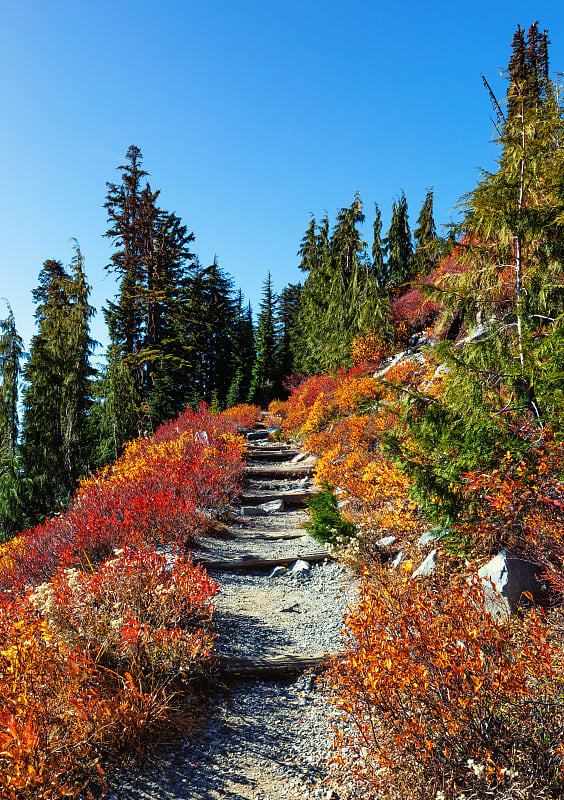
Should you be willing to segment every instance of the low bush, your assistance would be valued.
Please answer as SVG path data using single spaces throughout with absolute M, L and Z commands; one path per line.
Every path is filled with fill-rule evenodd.
M 542 615 L 532 613 L 524 622 L 494 619 L 483 611 L 483 591 L 477 583 L 451 582 L 448 586 L 432 580 L 421 587 L 408 577 L 388 572 L 383 579 L 365 579 L 358 607 L 348 616 L 349 644 L 343 659 L 335 660 L 326 679 L 342 717 L 337 729 L 338 769 L 356 783 L 364 798 L 510 798 L 562 797 L 564 769 L 562 651 Z

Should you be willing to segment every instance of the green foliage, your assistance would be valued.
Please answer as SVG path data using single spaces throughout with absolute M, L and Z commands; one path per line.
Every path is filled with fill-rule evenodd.
M 278 347 L 278 329 L 276 315 L 276 305 L 277 299 L 272 289 L 270 272 L 263 286 L 263 297 L 261 303 L 255 340 L 256 356 L 253 368 L 248 398 L 248 403 L 255 403 L 267 408 L 270 403 L 281 392 L 281 374 Z
M 71 265 L 66 271 L 59 261 L 49 260 L 45 262 L 39 276 L 39 285 L 33 292 L 36 308 L 37 334 L 32 338 L 30 358 L 23 371 L 24 376 L 22 440 L 19 450 L 19 464 L 28 483 L 27 513 L 32 521 L 38 521 L 67 503 L 79 479 L 91 466 L 92 443 L 89 437 L 88 411 L 91 403 L 91 379 L 93 372 L 89 363 L 93 342 L 89 335 L 89 321 L 94 312 L 88 301 L 90 290 L 85 279 L 82 255 L 77 244 Z
M 324 482 L 320 493 L 308 500 L 307 504 L 310 510 L 310 518 L 306 525 L 307 532 L 321 544 L 330 544 L 335 545 L 342 544 L 343 539 L 350 539 L 355 535 L 356 531 L 354 524 L 342 518 L 339 511 L 337 500 L 333 487 Z
M 329 237 L 329 220 L 325 218 L 320 228 L 316 230 L 313 219 L 303 240 L 299 253 L 302 258 L 300 268 L 309 273 L 301 294 L 295 337 L 296 371 L 309 374 L 335 370 L 341 365 L 349 363 L 350 347 L 355 338 L 375 328 L 382 320 L 382 299 L 377 291 L 380 278 L 366 252 L 367 247 L 357 226 L 364 222 L 363 203 L 357 195 L 350 206 L 340 209 L 333 231 Z

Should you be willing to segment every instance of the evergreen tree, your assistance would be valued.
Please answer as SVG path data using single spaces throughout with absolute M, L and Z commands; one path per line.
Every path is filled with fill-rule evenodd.
M 89 290 L 84 273 L 82 256 L 78 247 L 68 272 L 59 261 L 49 260 L 45 262 L 39 276 L 39 285 L 33 292 L 36 308 L 35 315 L 38 331 L 32 339 L 30 357 L 23 371 L 25 382 L 23 397 L 24 412 L 20 453 L 21 468 L 31 487 L 28 501 L 31 520 L 37 521 L 66 504 L 76 487 L 77 479 L 88 470 L 91 444 L 88 440 L 89 428 L 86 412 L 90 404 L 90 380 L 92 372 L 89 362 L 93 344 L 89 334 L 89 321 L 94 312 L 88 301 Z
M 147 174 L 141 167 L 142 159 L 140 149 L 132 145 L 128 150 L 125 165 L 120 166 L 121 180 L 119 184 L 109 183 L 106 204 L 109 226 L 106 236 L 114 242 L 115 250 L 107 269 L 119 275 L 119 290 L 116 302 L 109 302 L 104 311 L 109 333 L 108 365 L 102 391 L 105 398 L 102 425 L 106 438 L 107 455 L 119 453 L 124 442 L 138 435 L 145 428 L 155 426 L 184 407 L 190 391 L 188 376 L 194 367 L 194 353 L 187 341 L 187 329 L 190 325 L 190 287 L 196 265 L 190 246 L 194 238 L 177 216 L 159 209 L 156 202 L 159 196 L 144 179 Z M 113 418 L 114 413 L 120 413 L 120 419 Z
M 402 286 L 409 282 L 412 276 L 412 245 L 408 219 L 407 200 L 403 191 L 400 200 L 394 201 L 390 227 L 388 235 L 384 241 L 384 248 L 388 258 L 387 269 L 389 284 L 392 288 Z
M 388 273 L 384 258 L 383 246 L 381 236 L 382 225 L 381 214 L 378 204 L 375 202 L 375 217 L 373 225 L 372 265 L 373 274 L 378 287 L 381 291 L 386 288 L 388 281 Z
M 411 271 L 414 276 L 423 277 L 431 273 L 438 263 L 439 246 L 433 214 L 433 189 L 429 188 L 427 193 L 417 221 L 417 226 L 414 232 L 415 250 L 412 259 Z
M 275 312 L 277 298 L 272 289 L 271 276 L 269 272 L 263 288 L 263 296 L 261 301 L 255 340 L 256 356 L 252 373 L 251 384 L 247 401 L 266 407 L 281 391 L 280 363 L 278 350 L 276 318 Z
M 18 435 L 18 386 L 21 360 L 23 355 L 23 342 L 17 331 L 13 312 L 8 302 L 8 317 L 0 321 L 0 445 L 0 542 L 24 528 L 25 520 L 22 498 L 22 484 L 16 463 L 16 450 Z
M 0 321 L 0 375 L 1 379 L 0 394 L 0 445 L 2 462 L 6 458 L 14 460 L 16 453 L 16 448 L 18 437 L 18 389 L 21 361 L 23 354 L 23 342 L 17 331 L 13 311 L 8 302 L 8 317 Z
M 284 288 L 279 297 L 278 315 L 278 325 L 280 332 L 280 370 L 283 378 L 290 377 L 295 371 L 296 338 L 298 334 L 297 328 L 302 286 L 298 284 L 289 284 Z
M 231 370 L 232 378 L 225 406 L 230 407 L 246 401 L 249 393 L 252 371 L 255 359 L 254 329 L 250 302 L 245 310 L 243 307 L 242 292 L 239 291 L 235 306 L 235 311 L 232 342 L 232 363 Z

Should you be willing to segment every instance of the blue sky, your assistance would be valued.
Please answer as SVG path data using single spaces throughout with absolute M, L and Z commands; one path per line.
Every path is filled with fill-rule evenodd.
M 535 20 L 550 31 L 552 70 L 564 70 L 564 13 L 560 2 L 474 2 L 466 7 L 454 2 L 320 2 L 222 0 L 205 3 L 188 0 L 70 2 L 66 0 L 3 2 L 0 42 L 1 117 L 0 142 L 1 296 L 9 298 L 27 345 L 34 330 L 31 293 L 44 259 L 57 258 L 68 264 L 72 256 L 71 238 L 76 236 L 84 254 L 93 303 L 98 309 L 116 292 L 113 280 L 103 269 L 111 254 L 104 207 L 106 181 L 118 181 L 117 169 L 130 143 L 141 147 L 152 187 L 161 189 L 160 206 L 178 214 L 196 237 L 194 248 L 205 265 L 215 256 L 256 308 L 267 271 L 272 273 L 275 290 L 301 278 L 296 251 L 313 212 L 318 219 L 327 211 L 331 218 L 359 192 L 365 204 L 368 241 L 374 201 L 379 202 L 387 229 L 393 200 L 405 189 L 413 228 L 428 186 L 434 186 L 437 224 L 454 219 L 456 201 L 476 184 L 480 169 L 495 163 L 490 105 L 479 74 L 484 73 L 501 99 L 506 91 L 500 72 L 506 66 L 515 25 L 527 27 Z M 105 342 L 105 328 L 100 310 L 93 324 L 93 337 Z

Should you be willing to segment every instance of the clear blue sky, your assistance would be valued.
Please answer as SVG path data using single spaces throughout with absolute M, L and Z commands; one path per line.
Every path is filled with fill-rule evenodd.
M 300 279 L 295 253 L 313 212 L 318 219 L 327 209 L 330 219 L 360 191 L 368 218 L 365 234 L 369 242 L 374 200 L 381 205 L 386 230 L 393 200 L 405 189 L 413 228 L 428 186 L 434 186 L 437 224 L 449 222 L 458 198 L 476 184 L 480 168 L 494 165 L 490 105 L 479 74 L 483 71 L 501 99 L 506 91 L 499 72 L 506 66 L 515 25 L 528 26 L 537 19 L 550 32 L 552 70 L 564 70 L 564 13 L 561 2 L 451 2 L 285 1 L 99 0 L 95 2 L 22 0 L 3 4 L 0 37 L 1 114 L 0 137 L 1 296 L 9 298 L 27 345 L 34 330 L 31 294 L 44 259 L 57 258 L 68 264 L 72 255 L 70 237 L 77 237 L 84 253 L 93 302 L 98 309 L 115 293 L 114 280 L 103 271 L 110 254 L 104 205 L 106 182 L 119 180 L 116 170 L 131 143 L 141 148 L 153 188 L 161 188 L 161 207 L 176 212 L 196 235 L 195 250 L 205 266 L 215 257 L 256 308 L 267 271 L 272 273 L 275 290 Z M 105 341 L 105 328 L 100 310 L 92 325 L 95 338 Z

